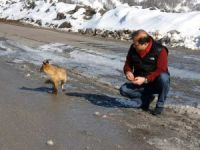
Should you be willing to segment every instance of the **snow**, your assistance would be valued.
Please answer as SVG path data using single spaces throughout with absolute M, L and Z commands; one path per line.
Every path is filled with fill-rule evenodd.
M 60 3 L 56 3 L 56 8 L 57 12 L 67 12 L 71 10 L 74 10 L 76 6 L 75 4 L 68 4 L 61 2 Z
M 97 13 L 93 15 L 91 19 L 87 20 L 84 19 L 85 13 L 85 8 L 80 8 L 73 14 L 68 14 L 69 10 L 74 10 L 77 4 L 67 4 L 62 2 L 58 2 L 53 5 L 40 0 L 35 2 L 36 6 L 32 9 L 28 9 L 25 4 L 25 3 L 18 0 L 15 0 L 15 3 L 10 3 L 6 4 L 5 1 L 0 1 L 0 18 L 5 18 L 13 20 L 25 20 L 25 18 L 29 18 L 25 22 L 30 23 L 30 20 L 35 20 L 31 23 L 37 25 L 36 21 L 40 20 L 43 27 L 49 27 L 50 23 L 58 26 L 62 23 L 66 21 L 70 22 L 73 26 L 71 29 L 74 31 L 78 31 L 78 29 L 95 28 L 99 29 L 112 30 L 121 30 L 130 29 L 128 30 L 144 29 L 149 32 L 158 32 L 162 38 L 163 37 L 170 34 L 167 32 L 175 30 L 181 33 L 175 35 L 173 34 L 171 38 L 177 42 L 176 46 L 184 46 L 191 49 L 200 49 L 200 12 L 198 11 L 179 13 L 170 13 L 162 12 L 158 9 L 154 10 L 146 9 L 142 9 L 142 7 L 137 6 L 128 6 L 127 4 L 123 4 L 117 0 L 111 0 L 117 7 L 108 11 L 102 16 L 98 11 L 107 2 L 104 0 L 103 1 L 97 0 L 90 1 L 80 0 L 74 0 L 74 2 L 79 3 L 90 6 L 96 9 Z M 57 13 L 61 13 L 65 14 L 66 18 L 61 20 L 56 20 Z

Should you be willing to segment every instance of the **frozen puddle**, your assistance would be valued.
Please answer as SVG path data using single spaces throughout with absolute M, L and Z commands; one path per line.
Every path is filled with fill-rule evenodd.
M 126 80 L 122 71 L 125 59 L 125 55 L 123 58 L 121 55 L 123 53 L 118 53 L 112 54 L 109 50 L 103 52 L 95 51 L 91 49 L 84 49 L 78 48 L 73 46 L 60 43 L 45 44 L 35 49 L 26 46 L 7 39 L 0 39 L 0 57 L 8 58 L 12 61 L 16 63 L 28 62 L 36 65 L 40 66 L 45 59 L 52 59 L 51 63 L 61 66 L 70 70 L 73 70 L 86 77 L 95 79 L 96 81 L 110 85 L 118 89 Z M 195 72 L 182 69 L 176 68 L 170 66 L 169 68 L 172 76 L 189 80 L 200 80 L 200 72 Z M 138 105 L 136 104 L 129 104 L 132 105 Z M 197 88 L 196 91 L 200 91 Z M 134 103 L 133 101 L 129 103 Z
M 116 88 L 120 85 L 125 81 L 122 70 L 125 58 L 121 58 L 121 56 L 109 54 L 102 53 L 87 49 L 82 49 L 68 45 L 64 44 L 58 43 L 49 44 L 41 46 L 35 49 L 19 44 L 9 40 L 0 41 L 0 49 L 3 49 L 2 51 L 0 50 L 0 56 L 7 57 L 16 63 L 23 62 L 27 62 L 32 63 L 38 66 L 40 66 L 45 59 L 52 59 L 51 63 L 64 67 L 68 69 L 77 71 L 80 74 L 89 78 L 93 78 L 100 82 L 112 85 Z
M 169 67 L 170 73 L 171 76 L 185 79 L 196 80 L 200 80 L 200 73 L 194 72 L 187 70 L 180 69 L 172 67 Z

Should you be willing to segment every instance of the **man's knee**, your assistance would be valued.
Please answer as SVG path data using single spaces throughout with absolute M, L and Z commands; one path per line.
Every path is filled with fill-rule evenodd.
M 158 81 L 163 85 L 169 85 L 170 79 L 170 77 L 168 73 L 161 73 L 159 77 L 158 76 Z
M 121 95 L 124 96 L 126 96 L 127 91 L 126 93 L 127 89 L 127 87 L 126 83 L 122 85 L 119 90 Z
M 140 88 L 139 87 L 134 85 L 131 83 L 126 83 L 122 85 L 119 90 L 120 90 L 120 94 L 123 96 L 131 98 L 141 97 L 141 94 L 144 89 Z

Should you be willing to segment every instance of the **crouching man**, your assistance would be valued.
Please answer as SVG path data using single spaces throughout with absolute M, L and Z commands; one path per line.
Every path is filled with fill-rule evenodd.
M 132 40 L 133 42 L 129 50 L 127 55 L 126 60 L 124 67 L 124 72 L 126 77 L 129 81 L 121 86 L 120 91 L 121 95 L 128 97 L 132 99 L 137 98 L 141 98 L 142 102 L 141 108 L 145 111 L 149 110 L 150 103 L 155 99 L 154 94 L 158 94 L 158 100 L 155 108 L 152 113 L 154 115 L 159 115 L 163 112 L 164 106 L 169 89 L 170 83 L 170 76 L 168 70 L 168 49 L 160 44 L 154 41 L 154 40 L 146 31 L 142 30 L 136 30 L 132 35 Z

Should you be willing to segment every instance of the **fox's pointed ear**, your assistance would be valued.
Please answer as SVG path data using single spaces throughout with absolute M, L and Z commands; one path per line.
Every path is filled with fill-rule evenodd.
M 44 60 L 43 62 L 44 66 L 46 63 Z
M 49 64 L 50 59 L 48 59 L 44 61 L 43 60 L 43 64 Z
M 46 62 L 46 64 L 49 64 L 49 61 L 52 59 L 47 59 Z

